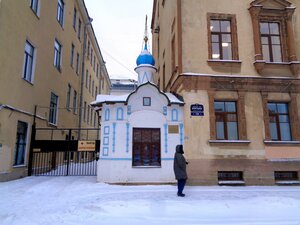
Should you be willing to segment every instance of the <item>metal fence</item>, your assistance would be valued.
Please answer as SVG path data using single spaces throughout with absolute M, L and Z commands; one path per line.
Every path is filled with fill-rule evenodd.
M 96 139 L 99 131 L 98 129 L 76 129 L 60 129 L 38 128 L 33 128 L 33 135 L 31 140 L 31 144 L 29 162 L 28 175 L 45 176 L 95 176 L 97 169 L 97 163 L 101 141 Z M 75 135 L 79 132 L 87 133 L 81 136 L 85 137 L 80 140 L 74 140 Z

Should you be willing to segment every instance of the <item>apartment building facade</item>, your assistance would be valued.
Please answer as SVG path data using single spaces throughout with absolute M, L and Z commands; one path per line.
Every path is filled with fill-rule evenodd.
M 182 96 L 185 102 L 184 117 L 184 145 L 186 156 L 189 162 L 188 168 L 189 182 L 195 184 L 223 184 L 230 183 L 252 185 L 264 185 L 288 183 L 299 184 L 300 160 L 300 125 L 299 121 L 300 111 L 300 20 L 300 5 L 298 0 L 245 0 L 241 1 L 231 0 L 154 0 L 151 26 L 153 38 L 152 51 L 158 70 L 155 80 L 161 90 L 173 92 Z
M 31 128 L 35 120 L 36 127 L 61 128 L 98 128 L 98 117 L 89 105 L 99 93 L 109 93 L 110 87 L 110 82 L 103 57 L 98 44 L 87 9 L 83 0 L 58 0 L 52 1 L 30 0 L 5 0 L 0 2 L 0 111 L 0 180 L 16 179 L 27 175 Z M 59 139 L 69 138 L 66 133 L 61 132 Z

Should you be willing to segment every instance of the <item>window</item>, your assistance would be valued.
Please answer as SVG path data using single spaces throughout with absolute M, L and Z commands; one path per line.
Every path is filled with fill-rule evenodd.
M 74 61 L 74 53 L 75 47 L 73 43 L 71 46 L 71 51 L 70 64 L 73 69 Z
M 279 23 L 269 22 L 261 22 L 260 25 L 261 42 L 262 48 L 263 59 L 267 61 L 268 62 L 282 62 L 281 43 L 280 30 Z
M 143 106 L 151 106 L 151 98 L 149 97 L 143 97 Z
M 250 3 L 249 11 L 251 16 L 253 29 L 254 53 L 254 64 L 255 68 L 259 74 L 270 74 L 269 69 L 276 69 L 281 74 L 299 75 L 294 66 L 299 64 L 297 59 L 295 33 L 295 27 L 299 26 L 295 20 L 295 7 L 290 2 L 283 0 L 263 1 L 255 0 Z M 289 62 L 288 64 L 281 62 Z
M 274 173 L 275 181 L 297 181 L 298 179 L 298 172 L 296 171 L 275 171 Z
M 93 65 L 93 69 L 95 73 L 95 65 L 96 57 L 94 55 Z
M 90 63 L 92 66 L 93 53 L 93 49 L 91 47 L 91 54 L 90 59 Z
M 94 96 L 94 79 L 92 82 L 92 96 Z
M 292 139 L 291 134 L 290 120 L 289 119 L 288 104 L 286 103 L 268 103 L 269 117 L 269 125 L 271 137 L 272 140 L 277 141 L 289 141 Z
M 53 93 L 51 93 L 50 104 L 49 119 L 49 123 L 53 124 L 57 124 L 57 118 L 58 102 L 58 96 Z
M 15 153 L 14 162 L 14 166 L 24 165 L 25 163 L 25 157 L 27 141 L 27 133 L 28 127 L 27 123 L 19 121 L 18 120 L 16 139 Z
M 88 51 L 87 58 L 91 57 L 90 56 L 90 41 L 88 41 Z
M 23 76 L 22 74 L 23 79 L 27 80 L 28 82 L 33 83 L 34 59 L 34 49 L 33 45 L 31 45 L 27 40 L 25 44 L 24 58 L 23 71 Z
M 61 26 L 63 26 L 64 14 L 64 4 L 63 0 L 58 0 L 57 11 L 57 21 L 59 22 Z
M 77 15 L 77 10 L 78 9 L 74 8 L 73 17 L 73 27 L 76 31 L 76 27 Z
M 84 116 L 84 121 L 86 121 L 86 108 L 87 104 L 85 100 L 84 103 L 84 111 L 83 118 Z
M 238 140 L 238 120 L 237 115 L 236 102 L 231 102 L 215 101 L 214 104 L 215 111 L 216 125 L 216 138 L 219 140 Z
M 105 121 L 109 121 L 110 119 L 110 111 L 111 110 L 107 109 L 105 111 Z
M 73 113 L 76 114 L 77 112 L 77 94 L 76 90 L 74 90 L 73 101 Z
M 81 21 L 79 18 L 78 25 L 78 31 L 77 35 L 79 40 L 81 39 Z
M 123 120 L 124 116 L 124 112 L 122 108 L 117 108 L 117 120 Z
M 31 0 L 30 5 L 30 7 L 37 16 L 38 14 L 39 4 L 39 0 Z
M 88 87 L 90 93 L 91 91 L 91 74 L 89 77 L 89 84 Z
M 54 48 L 54 65 L 60 72 L 61 68 L 61 61 L 62 47 L 60 43 L 56 40 L 55 39 Z
M 66 107 L 69 112 L 70 109 L 70 105 L 71 91 L 71 86 L 72 85 L 68 84 L 67 97 Z
M 161 164 L 160 142 L 160 129 L 156 128 L 133 128 L 133 147 L 132 166 L 160 166 Z
M 175 58 L 175 34 L 172 39 L 171 46 L 171 64 L 172 74 L 176 71 L 176 67 L 175 63 L 176 65 Z
M 237 36 L 236 19 L 235 15 L 225 14 L 220 14 L 208 13 L 208 21 L 209 55 L 209 59 L 214 60 L 238 60 L 238 49 Z
M 96 127 L 97 115 L 96 111 L 95 113 L 94 111 L 94 127 Z
M 79 74 L 79 64 L 80 58 L 79 53 L 77 53 L 76 62 L 76 73 Z
M 86 86 L 85 84 L 86 88 L 88 88 L 88 70 L 86 70 L 86 80 L 85 78 L 86 82 Z
M 90 124 L 92 127 L 93 123 L 93 109 L 91 107 L 90 114 Z
M 211 52 L 212 52 L 211 58 L 213 59 L 230 60 L 232 59 L 232 53 L 231 28 L 230 21 L 228 20 L 211 20 L 210 22 L 211 38 L 211 44 L 212 48 Z
M 98 75 L 99 71 L 99 64 L 97 62 L 96 72 L 96 76 L 98 79 L 99 73 Z
M 87 124 L 89 124 L 90 120 L 90 107 L 88 104 L 87 113 Z
M 96 85 L 95 90 L 95 97 L 97 97 L 98 91 L 98 87 Z
M 218 171 L 218 181 L 243 181 L 243 172 L 239 171 Z
M 178 121 L 178 110 L 177 109 L 173 109 L 172 111 L 171 120 L 174 121 Z

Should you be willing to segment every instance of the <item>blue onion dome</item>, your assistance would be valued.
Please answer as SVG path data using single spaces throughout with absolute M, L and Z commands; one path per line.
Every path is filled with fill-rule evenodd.
M 153 57 L 149 51 L 148 52 L 147 46 L 147 42 L 148 38 L 146 36 L 145 39 L 145 46 L 143 50 L 138 57 L 136 61 L 137 66 L 141 65 L 142 64 L 149 64 L 153 66 L 155 65 L 155 61 Z

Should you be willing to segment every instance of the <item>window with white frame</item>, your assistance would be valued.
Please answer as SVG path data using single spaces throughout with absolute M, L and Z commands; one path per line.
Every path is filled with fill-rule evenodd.
M 31 0 L 30 3 L 30 7 L 35 14 L 38 15 L 39 5 L 39 0 Z
M 25 46 L 24 57 L 23 72 L 23 76 L 22 74 L 23 79 L 27 80 L 28 82 L 33 83 L 34 64 L 34 56 L 35 50 L 32 44 L 27 41 L 26 40 Z
M 18 121 L 16 137 L 15 155 L 14 158 L 14 166 L 24 165 L 25 163 L 26 150 L 27 140 L 27 133 L 28 127 L 27 123 L 20 121 Z
M 64 1 L 62 0 L 58 0 L 57 11 L 57 21 L 59 22 L 61 26 L 63 26 L 64 16 Z
M 70 110 L 70 106 L 71 92 L 71 86 L 72 85 L 68 84 L 67 96 L 67 100 L 66 105 L 67 110 Z
M 53 93 L 51 93 L 50 104 L 49 119 L 49 123 L 53 124 L 57 124 L 57 119 L 58 103 L 58 96 Z
M 61 61 L 62 47 L 60 43 L 56 40 L 55 39 L 54 48 L 54 66 L 59 70 L 61 70 Z

